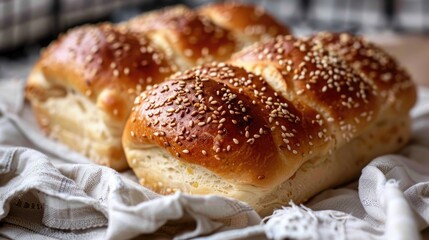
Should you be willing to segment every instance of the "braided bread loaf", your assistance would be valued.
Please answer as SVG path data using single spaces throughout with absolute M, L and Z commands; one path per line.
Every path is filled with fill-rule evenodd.
M 123 144 L 129 164 L 143 184 L 161 193 L 169 193 L 178 190 L 194 194 L 217 194 L 238 199 L 248 203 L 262 215 L 270 214 L 273 209 L 291 201 L 303 202 L 321 190 L 352 180 L 370 160 L 379 155 L 392 152 L 403 146 L 409 138 L 409 111 L 416 99 L 415 87 L 405 71 L 398 66 L 393 59 L 375 46 L 358 37 L 345 34 L 335 34 L 321 33 L 309 38 L 297 39 L 291 36 L 282 36 L 253 45 L 236 54 L 226 63 L 211 63 L 175 74 L 166 81 L 138 96 L 124 130 Z
M 151 85 L 159 83 L 175 71 L 185 69 L 196 64 L 214 60 L 218 61 L 225 60 L 242 45 L 231 32 L 233 25 L 227 29 L 215 24 L 203 15 L 182 6 L 178 6 L 148 13 L 116 26 L 108 23 L 82 26 L 71 30 L 48 47 L 42 54 L 29 76 L 25 94 L 32 105 L 39 124 L 46 133 L 87 156 L 92 160 L 100 164 L 106 165 L 118 170 L 122 170 L 128 167 L 121 145 L 122 130 L 136 96 Z M 265 19 L 273 19 L 267 14 L 262 12 L 260 25 L 272 24 Z M 260 12 L 255 6 L 243 6 L 230 11 L 240 12 L 241 8 Z M 243 25 L 247 21 L 253 25 L 260 21 L 249 16 L 243 19 Z M 287 28 L 276 24 L 277 33 L 287 32 Z

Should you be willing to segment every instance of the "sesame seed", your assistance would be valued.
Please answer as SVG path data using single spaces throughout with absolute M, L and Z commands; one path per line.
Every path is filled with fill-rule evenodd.
M 182 153 L 188 154 L 191 152 L 187 149 L 185 149 L 181 151 L 184 152 Z
M 327 86 L 323 86 L 322 88 L 322 92 L 326 92 L 327 90 Z
M 236 144 L 239 144 L 239 141 L 235 138 L 233 138 L 233 142 Z
M 128 68 L 124 68 L 124 73 L 125 75 L 129 75 L 130 71 L 130 69 Z

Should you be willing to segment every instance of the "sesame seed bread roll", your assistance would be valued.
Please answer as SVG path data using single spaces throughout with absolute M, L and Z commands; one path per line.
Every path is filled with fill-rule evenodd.
M 120 26 L 136 32 L 144 33 L 155 44 L 164 51 L 169 58 L 182 70 L 187 69 L 196 65 L 215 60 L 220 61 L 227 60 L 235 50 L 239 50 L 233 35 L 227 30 L 215 24 L 208 19 L 199 15 L 194 11 L 182 5 L 178 5 L 140 15 L 124 23 Z
M 130 135 L 124 138 L 126 149 L 136 146 L 149 147 L 142 154 L 160 146 L 164 147 L 170 154 L 193 164 L 201 165 L 225 178 L 234 179 L 240 173 L 239 183 L 250 183 L 262 187 L 279 184 L 285 176 L 291 177 L 301 164 L 304 158 L 315 155 L 313 149 L 318 149 L 331 143 L 323 138 L 328 136 L 324 124 L 317 120 L 317 113 L 311 109 L 305 108 L 298 109 L 290 102 L 275 93 L 261 77 L 248 72 L 241 68 L 221 63 L 214 63 L 171 76 L 166 82 L 155 87 L 136 99 L 136 109 L 132 112 L 125 133 Z M 170 183 L 168 169 L 173 166 L 157 164 L 155 158 L 148 166 L 136 163 L 135 161 L 146 161 L 139 157 L 129 153 L 128 158 L 132 167 L 140 178 L 144 178 L 147 185 L 159 192 L 167 192 L 162 186 L 173 186 L 167 184 L 158 186 L 159 178 L 163 176 L 165 183 Z M 146 172 L 154 173 L 162 170 L 167 172 L 158 175 L 156 182 L 145 176 Z M 186 181 L 175 183 L 186 187 Z M 195 188 L 196 193 L 200 190 Z
M 198 13 L 203 16 L 207 17 L 217 25 L 221 26 L 231 31 L 237 41 L 238 41 L 240 48 L 253 44 L 256 41 L 264 40 L 280 35 L 286 35 L 290 34 L 289 29 L 280 23 L 263 9 L 264 8 L 252 5 L 235 2 L 227 2 L 225 3 L 216 3 L 203 6 L 198 10 Z
M 357 177 L 364 166 L 375 157 L 398 150 L 410 139 L 410 121 L 409 112 L 416 99 L 414 86 L 409 78 L 389 82 L 390 88 L 385 82 L 382 95 L 377 78 L 369 78 L 387 73 L 369 74 L 354 66 L 365 59 L 351 60 L 323 45 L 316 37 L 299 39 L 289 36 L 280 36 L 274 39 L 258 43 L 237 53 L 226 63 L 212 63 L 172 75 L 168 80 L 137 97 L 123 134 L 123 144 L 129 164 L 144 185 L 164 194 L 179 191 L 195 194 L 216 194 L 237 199 L 246 202 L 263 216 L 271 214 L 273 210 L 292 200 L 297 203 L 303 202 L 323 190 L 340 185 Z M 395 63 L 384 53 L 385 58 L 372 58 L 375 61 Z M 389 72 L 402 71 L 396 64 L 389 66 Z M 395 96 L 395 101 L 384 101 L 391 95 Z
M 26 88 L 26 96 L 32 106 L 40 126 L 48 135 L 64 143 L 73 149 L 84 154 L 97 163 L 119 170 L 127 169 L 127 165 L 121 145 L 121 137 L 124 124 L 129 114 L 135 97 L 150 84 L 156 84 L 172 73 L 175 67 L 167 61 L 164 54 L 156 49 L 144 36 L 120 30 L 109 24 L 89 25 L 73 29 L 54 42 L 46 49 L 30 74 Z

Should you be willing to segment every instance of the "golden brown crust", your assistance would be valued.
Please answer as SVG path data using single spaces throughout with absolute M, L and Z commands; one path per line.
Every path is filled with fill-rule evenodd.
M 131 105 L 136 95 L 148 85 L 158 83 L 173 72 L 173 68 L 167 61 L 162 53 L 157 50 L 142 36 L 133 33 L 120 31 L 108 23 L 98 25 L 89 25 L 77 28 L 70 31 L 49 46 L 43 53 L 38 63 L 38 67 L 48 83 L 53 86 L 59 86 L 65 89 L 72 89 L 86 95 L 115 120 L 123 122 L 128 116 Z M 33 83 L 30 78 L 27 87 L 27 92 L 30 99 L 40 97 L 34 93 L 45 91 L 44 86 L 39 83 Z
M 144 33 L 156 43 L 162 38 L 167 42 L 169 46 L 164 46 L 166 52 L 172 51 L 176 53 L 172 60 L 178 62 L 177 57 L 186 59 L 189 64 L 182 67 L 178 64 L 183 69 L 209 61 L 215 60 L 219 61 L 226 60 L 236 49 L 236 43 L 229 31 L 215 24 L 206 18 L 201 17 L 193 11 L 183 6 L 178 6 L 162 9 L 148 14 L 144 14 L 128 21 L 122 26 L 133 31 Z
M 230 2 L 228 3 L 217 3 L 208 5 L 201 7 L 198 11 L 200 15 L 207 17 L 216 24 L 230 30 L 235 36 L 239 40 L 243 38 L 243 45 L 247 45 L 252 42 L 281 35 L 287 35 L 291 33 L 287 27 L 280 23 L 262 8 L 252 5 L 234 2 Z
M 338 55 L 348 63 L 353 68 L 376 87 L 379 95 L 383 98 L 383 102 L 387 101 L 391 104 L 403 103 L 395 109 L 399 112 L 406 111 L 412 107 L 416 101 L 416 89 L 408 73 L 389 55 L 378 47 L 366 41 L 364 38 L 346 33 L 334 33 L 322 32 L 312 36 L 312 40 L 320 44 L 326 49 Z M 396 100 L 401 99 L 400 102 Z
M 343 60 L 322 48 L 321 45 L 307 39 L 297 39 L 291 36 L 280 36 L 274 39 L 257 44 L 241 51 L 233 56 L 229 62 L 247 67 L 256 65 L 261 67 L 268 66 L 275 67 L 282 77 L 289 99 L 319 110 L 322 115 L 330 122 L 334 123 L 337 127 L 337 141 L 349 140 L 376 119 L 372 118 L 378 114 L 380 103 L 374 88 L 367 82 Z

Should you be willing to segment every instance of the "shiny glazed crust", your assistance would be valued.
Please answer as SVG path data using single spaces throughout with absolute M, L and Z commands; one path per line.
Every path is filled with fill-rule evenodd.
M 234 2 L 227 3 L 216 3 L 203 6 L 198 10 L 199 14 L 208 18 L 216 24 L 230 31 L 235 37 L 242 47 L 247 46 L 257 41 L 263 40 L 274 37 L 278 35 L 287 35 L 291 33 L 288 28 L 280 23 L 265 11 L 262 7 Z
M 172 61 L 176 62 L 181 70 L 183 70 L 202 63 L 215 60 L 220 61 L 225 60 L 230 57 L 232 53 L 238 49 L 234 36 L 227 30 L 215 24 L 206 18 L 199 15 L 194 11 L 180 5 L 163 9 L 147 14 L 141 15 L 123 24 L 122 27 L 135 32 L 144 33 L 167 54 Z

